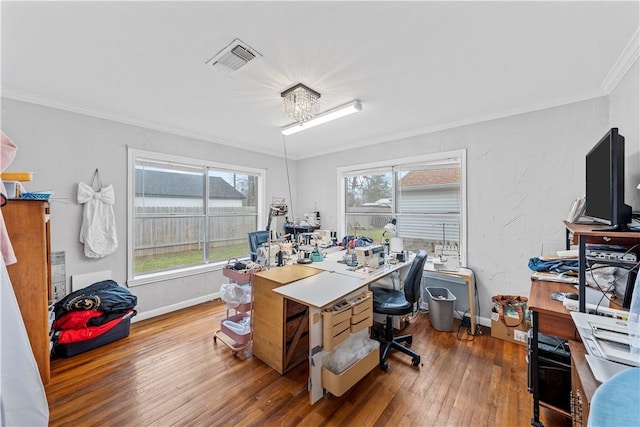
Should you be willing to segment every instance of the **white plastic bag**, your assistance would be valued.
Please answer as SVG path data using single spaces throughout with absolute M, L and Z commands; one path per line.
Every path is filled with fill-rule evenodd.
M 370 339 L 369 337 L 362 335 L 353 335 L 335 348 L 324 360 L 323 365 L 328 369 L 335 374 L 339 374 L 343 372 L 355 363 L 368 355 L 372 351 L 380 345 L 378 341 Z
M 227 283 L 221 285 L 220 290 L 220 295 L 221 299 L 225 302 L 228 308 L 235 308 L 242 304 L 246 304 L 251 302 L 251 285 L 239 285 L 235 283 Z

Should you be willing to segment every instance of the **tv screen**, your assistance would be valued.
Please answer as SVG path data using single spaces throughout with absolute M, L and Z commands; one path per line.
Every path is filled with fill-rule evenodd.
M 631 207 L 624 203 L 624 183 L 625 175 L 624 166 L 625 160 L 624 137 L 618 133 L 618 128 L 611 128 L 597 144 L 586 154 L 586 215 L 594 219 L 612 226 L 610 230 L 624 231 L 628 229 L 628 225 L 631 221 L 632 213 Z

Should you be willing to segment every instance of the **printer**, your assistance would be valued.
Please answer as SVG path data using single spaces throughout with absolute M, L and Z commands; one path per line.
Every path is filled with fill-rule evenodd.
M 586 359 L 596 379 L 602 382 L 619 372 L 628 368 L 640 369 L 640 354 L 631 351 L 627 324 L 628 320 L 611 317 L 604 315 L 590 314 L 578 312 L 570 312 L 587 351 Z

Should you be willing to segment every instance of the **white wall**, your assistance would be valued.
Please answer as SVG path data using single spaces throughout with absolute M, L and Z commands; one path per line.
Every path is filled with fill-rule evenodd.
M 381 144 L 366 148 L 289 162 L 293 199 L 289 196 L 284 159 L 196 140 L 8 99 L 2 99 L 2 128 L 18 145 L 19 151 L 11 171 L 34 171 L 34 181 L 27 184 L 31 191 L 52 189 L 56 192 L 52 200 L 52 251 L 66 251 L 67 275 L 112 269 L 116 281 L 124 283 L 126 276 L 126 147 L 155 151 L 267 169 L 267 205 L 273 196 L 286 197 L 297 218 L 305 212 L 320 210 L 323 228 L 335 229 L 337 224 L 336 167 L 459 149 L 467 149 L 468 209 L 468 266 L 477 272 L 482 317 L 489 317 L 491 295 L 505 293 L 528 295 L 530 284 L 527 263 L 529 258 L 564 248 L 564 219 L 574 198 L 584 193 L 584 156 L 610 126 L 618 126 L 627 139 L 627 202 L 640 211 L 640 192 L 634 188 L 640 181 L 640 146 L 638 126 L 638 65 L 637 60 L 610 96 Z M 117 229 L 121 246 L 115 254 L 99 261 L 84 258 L 78 236 L 83 208 L 75 200 L 78 181 L 89 181 L 95 168 L 99 168 L 104 183 L 115 185 Z M 218 271 L 130 289 L 138 296 L 140 313 L 154 313 L 214 295 L 225 280 Z
M 323 227 L 330 227 L 336 223 L 337 210 L 336 189 L 336 167 L 459 149 L 467 149 L 468 235 L 468 266 L 476 272 L 482 317 L 489 318 L 491 296 L 497 294 L 529 295 L 531 273 L 527 265 L 529 258 L 563 249 L 565 232 L 563 224 L 573 200 L 584 193 L 584 156 L 606 131 L 609 125 L 607 97 L 587 101 L 414 137 L 360 149 L 298 161 L 299 205 L 304 209 L 312 209 L 317 201 L 323 220 Z
M 625 183 L 625 202 L 633 207 L 634 212 L 640 210 L 640 190 L 636 189 L 640 181 L 640 84 L 639 60 L 637 58 L 635 62 L 609 96 L 610 108 L 610 127 L 619 127 L 619 131 L 625 138 L 625 154 L 626 158 L 625 167 L 626 178 Z
M 28 191 L 53 190 L 55 194 L 51 200 L 51 251 L 65 251 L 67 276 L 111 269 L 115 281 L 125 284 L 127 263 L 126 244 L 126 216 L 127 146 L 134 148 L 251 167 L 267 169 L 266 204 L 270 203 L 272 196 L 289 196 L 282 192 L 288 188 L 283 158 L 251 152 L 236 148 L 196 140 L 79 114 L 3 98 L 2 103 L 2 129 L 18 146 L 17 156 L 10 168 L 11 171 L 30 171 L 34 173 L 33 181 L 25 184 Z M 119 247 L 115 253 L 99 260 L 88 259 L 83 254 L 83 245 L 78 241 L 83 206 L 76 202 L 77 186 L 80 181 L 89 182 L 96 167 L 99 169 L 103 184 L 114 184 L 116 197 L 115 212 Z M 218 291 L 220 284 L 227 282 L 219 271 L 129 288 L 138 298 L 138 318 L 162 312 L 168 308 L 177 308 L 183 305 L 208 299 Z M 293 176 L 298 172 L 294 163 L 289 165 Z M 292 185 L 295 193 L 295 179 Z

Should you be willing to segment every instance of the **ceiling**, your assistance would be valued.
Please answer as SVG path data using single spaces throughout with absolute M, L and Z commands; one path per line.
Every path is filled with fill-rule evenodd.
M 2 96 L 28 101 L 214 142 L 275 155 L 299 159 L 572 102 L 607 94 L 624 71 L 624 58 L 638 58 L 639 2 L 379 2 L 375 1 L 323 2 L 219 2 L 15 2 L 2 1 Z M 321 93 L 321 112 L 358 98 L 363 104 L 362 112 L 286 137 L 285 144 L 279 129 L 292 122 L 282 113 L 280 92 L 300 82 Z M 205 63 L 237 37 L 263 55 L 231 75 L 218 72 Z

